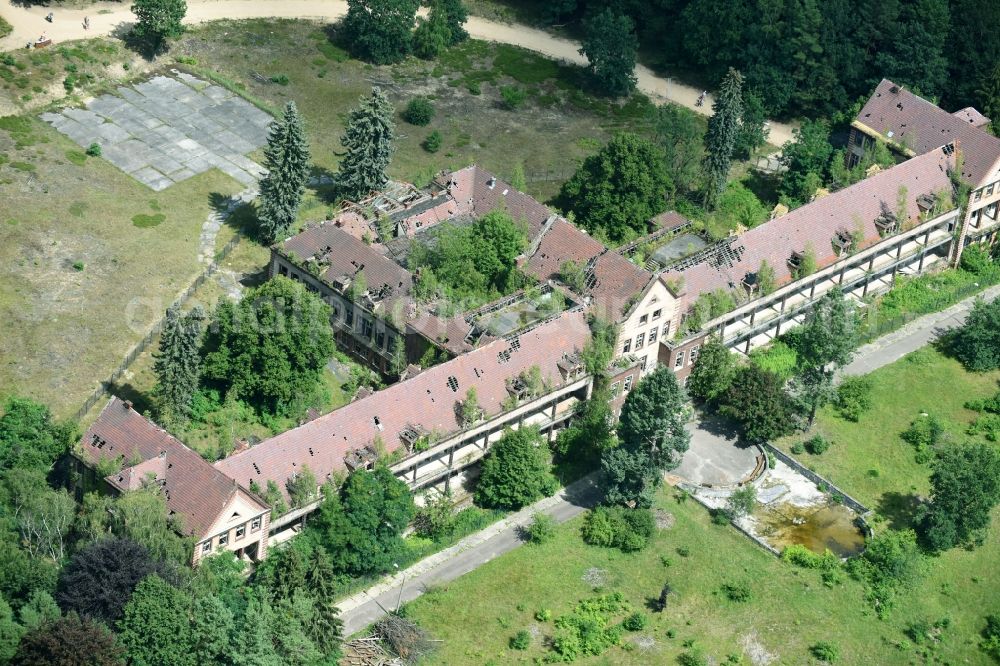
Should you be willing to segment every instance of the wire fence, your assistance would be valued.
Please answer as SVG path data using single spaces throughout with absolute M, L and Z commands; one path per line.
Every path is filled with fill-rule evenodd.
M 1000 279 L 982 279 L 978 282 L 964 285 L 952 291 L 944 293 L 932 300 L 923 303 L 912 311 L 890 318 L 881 318 L 877 308 L 869 313 L 866 317 L 858 337 L 858 344 L 867 344 L 884 335 L 899 329 L 912 321 L 931 313 L 939 312 L 957 303 L 998 283 Z
M 92 409 L 94 405 L 105 397 L 116 383 L 141 354 L 145 352 L 156 337 L 162 332 L 166 317 L 166 313 L 157 321 L 140 341 L 136 343 L 111 374 L 101 382 L 74 415 L 74 420 L 79 421 Z M 218 252 L 209 264 L 178 297 L 169 307 L 183 307 L 195 293 L 218 269 L 220 264 L 241 241 L 242 236 L 238 233 Z

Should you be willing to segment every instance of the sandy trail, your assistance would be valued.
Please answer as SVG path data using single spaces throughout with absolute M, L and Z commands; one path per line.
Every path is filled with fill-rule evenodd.
M 111 33 L 134 20 L 127 3 L 98 3 L 86 9 L 53 9 L 44 6 L 16 7 L 8 3 L 0 7 L 0 13 L 14 28 L 12 34 L 0 41 L 0 51 L 20 48 L 44 34 L 57 43 Z M 194 24 L 224 19 L 272 18 L 304 18 L 331 21 L 341 18 L 347 12 L 347 3 L 342 0 L 189 0 L 185 23 Z M 519 24 L 507 24 L 470 16 L 466 27 L 471 36 L 477 39 L 518 46 L 557 59 L 576 64 L 586 64 L 586 58 L 579 53 L 579 43 Z M 636 68 L 637 88 L 657 103 L 673 102 L 705 115 L 711 114 L 711 97 L 700 107 L 694 105 L 701 91 L 655 74 L 647 67 L 640 65 Z M 792 125 L 771 121 L 769 125 L 770 133 L 769 142 L 779 146 L 792 139 Z M 90 18 L 90 30 L 83 29 L 84 16 Z M 51 10 L 55 20 L 50 24 L 44 19 Z

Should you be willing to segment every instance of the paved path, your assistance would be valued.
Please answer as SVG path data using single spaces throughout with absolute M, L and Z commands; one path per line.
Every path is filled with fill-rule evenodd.
M 134 19 L 126 3 L 99 3 L 85 9 L 70 9 L 54 8 L 46 5 L 22 7 L 4 2 L 0 7 L 0 13 L 13 27 L 13 33 L 0 41 L 0 51 L 20 48 L 44 34 L 57 43 L 112 33 L 132 23 Z M 347 4 L 342 0 L 189 0 L 185 23 L 194 24 L 217 20 L 266 17 L 283 18 L 303 18 L 333 21 L 342 17 L 347 11 Z M 507 24 L 471 16 L 465 28 L 473 38 L 518 46 L 557 59 L 576 64 L 586 64 L 586 59 L 579 52 L 580 45 L 576 41 L 560 38 L 543 31 L 519 24 Z M 694 106 L 700 90 L 657 75 L 647 67 L 638 65 L 635 72 L 639 90 L 658 103 L 669 101 L 708 116 L 711 112 L 711 97 L 700 107 Z M 792 139 L 792 125 L 771 121 L 769 142 L 779 146 Z M 82 23 L 85 16 L 90 17 L 90 30 L 84 30 Z M 54 22 L 50 24 L 44 18 L 51 10 L 54 14 Z
M 941 333 L 963 324 L 976 299 L 980 296 L 989 302 L 1000 296 L 1000 284 L 986 289 L 978 295 L 966 299 L 940 312 L 929 314 L 914 320 L 898 330 L 888 334 L 858 349 L 851 363 L 843 368 L 842 375 L 863 375 L 896 361 L 906 355 L 923 347 L 937 339 Z
M 454 546 L 430 556 L 383 582 L 340 602 L 345 635 L 350 636 L 360 631 L 383 615 L 386 610 L 394 610 L 399 603 L 405 603 L 418 597 L 431 586 L 448 582 L 474 570 L 489 561 L 522 545 L 519 528 L 530 523 L 535 513 L 543 513 L 552 516 L 558 524 L 572 519 L 597 503 L 600 496 L 594 473 L 566 487 L 555 496 L 543 500 L 483 530 L 464 539 Z

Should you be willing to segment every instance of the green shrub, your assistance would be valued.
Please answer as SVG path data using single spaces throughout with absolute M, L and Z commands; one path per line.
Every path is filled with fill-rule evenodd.
M 69 74 L 64 78 L 63 83 L 64 88 L 67 93 L 72 93 L 75 88 L 77 79 L 73 74 Z
M 422 144 L 422 146 L 427 152 L 436 153 L 441 147 L 443 140 L 441 133 L 437 130 L 434 130 L 429 133 Z
M 797 442 L 790 447 L 790 452 L 796 455 L 801 455 L 805 450 L 804 444 L 801 442 Z
M 627 616 L 623 622 L 624 628 L 628 631 L 635 632 L 643 630 L 648 625 L 648 617 L 643 613 L 637 611 Z
M 82 261 L 77 261 L 73 263 L 73 267 L 76 271 L 81 272 L 85 269 L 85 265 Z
M 721 589 L 724 595 L 730 600 L 739 603 L 749 602 L 752 598 L 752 592 L 748 583 L 744 582 L 734 582 L 723 584 Z
M 826 663 L 834 663 L 837 659 L 839 655 L 839 651 L 837 647 L 829 642 L 822 641 L 812 645 L 809 649 L 811 654 L 817 659 Z
M 996 270 L 996 266 L 993 261 L 988 251 L 981 244 L 972 244 L 963 249 L 960 265 L 962 269 L 967 271 L 976 275 L 986 275 Z
M 983 641 L 980 644 L 980 648 L 995 660 L 1000 661 L 1000 615 L 992 614 L 985 617 L 986 625 L 982 632 Z
M 280 85 L 287 86 L 290 81 L 288 76 L 284 74 L 279 74 L 277 75 L 271 76 L 269 80 L 273 83 Z
M 102 149 L 99 143 L 94 142 L 89 145 L 85 152 L 88 156 L 99 157 L 102 155 Z
M 527 540 L 532 543 L 541 544 L 551 540 L 555 533 L 555 521 L 551 516 L 541 513 L 535 513 L 531 522 L 525 529 Z
M 534 615 L 535 619 L 540 622 L 549 622 L 552 618 L 552 610 L 545 608 L 537 611 Z
M 933 454 L 933 447 L 940 443 L 944 434 L 944 426 L 938 418 L 932 415 L 923 414 L 913 421 L 908 428 L 899 435 L 904 441 L 912 445 L 916 452 L 915 458 L 919 465 L 929 462 Z
M 588 513 L 582 529 L 582 535 L 585 542 L 592 545 L 617 548 L 625 552 L 638 551 L 645 547 L 655 531 L 655 522 L 651 511 L 647 509 L 630 509 L 618 506 L 612 507 L 599 506 Z
M 526 630 L 520 630 L 510 639 L 509 644 L 512 649 L 521 650 L 525 650 L 529 648 L 531 643 L 531 634 Z
M 677 662 L 680 666 L 706 666 L 708 662 L 703 652 L 698 648 L 692 648 L 678 655 Z
M 165 215 L 161 213 L 156 213 L 151 215 L 143 214 L 138 214 L 132 217 L 133 225 L 139 228 L 148 228 L 155 227 L 165 221 Z
M 830 447 L 830 442 L 821 435 L 817 434 L 805 442 L 804 447 L 810 454 L 817 455 L 823 454 Z
M 433 106 L 430 101 L 422 97 L 415 97 L 409 101 L 402 115 L 405 121 L 416 126 L 426 126 L 433 119 L 435 111 Z
M 797 362 L 797 352 L 783 340 L 777 340 L 765 348 L 758 348 L 750 353 L 750 360 L 760 368 L 777 374 L 785 379 L 791 378 Z
M 786 562 L 803 568 L 812 569 L 819 569 L 830 570 L 839 567 L 840 561 L 838 557 L 828 549 L 821 555 L 817 554 L 800 544 L 792 544 L 784 549 L 781 554 L 781 559 Z
M 582 656 L 589 655 L 601 655 L 607 648 L 621 643 L 622 627 L 611 622 L 615 617 L 630 610 L 623 597 L 619 592 L 581 600 L 571 613 L 559 616 L 555 621 L 557 631 L 552 642 L 552 649 L 561 661 L 573 661 Z
M 873 382 L 868 376 L 859 376 L 857 377 L 848 377 L 838 386 L 835 404 L 842 417 L 850 421 L 857 422 L 862 414 L 870 410 L 872 406 L 872 398 Z
M 522 89 L 516 86 L 509 85 L 500 87 L 502 103 L 502 107 L 508 110 L 515 110 L 522 106 L 527 96 L 526 92 Z
M 481 95 L 481 85 L 479 81 L 472 81 L 467 84 L 467 89 L 469 93 L 476 96 Z

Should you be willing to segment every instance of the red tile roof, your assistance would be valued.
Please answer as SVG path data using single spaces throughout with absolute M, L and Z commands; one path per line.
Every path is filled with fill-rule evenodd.
M 913 218 L 920 212 L 915 199 L 920 195 L 946 191 L 950 193 L 952 186 L 947 170 L 954 165 L 954 159 L 939 149 L 913 158 L 846 188 L 821 198 L 752 229 L 737 237 L 733 245 L 734 250 L 742 249 L 742 256 L 729 268 L 717 268 L 705 261 L 678 273 L 674 272 L 663 275 L 664 280 L 682 278 L 689 304 L 702 293 L 738 286 L 748 272 L 755 272 L 765 259 L 774 270 L 779 285 L 792 281 L 787 261 L 793 251 L 802 252 L 808 243 L 814 249 L 819 269 L 833 263 L 838 259 L 832 247 L 832 236 L 841 228 L 851 234 L 859 223 L 864 235 L 863 249 L 882 240 L 873 221 L 880 215 L 883 202 L 891 212 L 896 210 L 899 193 L 905 186 L 907 197 L 907 209 Z
M 966 110 L 951 114 L 924 99 L 884 78 L 857 117 L 856 121 L 891 141 L 910 148 L 917 154 L 923 154 L 952 142 L 957 142 L 964 157 L 963 174 L 974 188 L 986 184 L 984 180 L 992 174 L 1000 161 L 1000 138 L 995 137 L 980 128 L 977 124 L 961 117 Z
M 559 218 L 543 235 L 536 251 L 528 260 L 522 270 L 542 281 L 558 278 L 562 264 L 567 261 L 573 261 L 584 267 L 590 259 L 602 253 L 605 249 L 604 245 L 567 221 Z
M 420 374 L 267 440 L 247 450 L 217 462 L 216 468 L 247 485 L 254 480 L 262 487 L 271 479 L 284 491 L 286 479 L 307 464 L 320 481 L 345 468 L 344 458 L 349 452 L 366 447 L 380 437 L 388 453 L 402 447 L 400 432 L 412 423 L 426 431 L 445 435 L 458 431 L 460 427 L 456 409 L 470 387 L 475 387 L 481 407 L 489 417 L 502 412 L 501 402 L 508 396 L 506 380 L 537 364 L 544 378 L 556 386 L 565 383 L 557 365 L 564 354 L 582 349 L 590 334 L 583 314 L 577 310 L 519 335 L 514 342 L 501 339 L 425 371 Z
M 684 217 L 676 211 L 668 211 L 658 215 L 650 220 L 651 224 L 657 229 L 671 229 L 683 226 L 691 223 L 688 219 Z
M 970 106 L 956 111 L 952 114 L 961 120 L 969 123 L 973 126 L 979 128 L 984 128 L 990 124 L 991 120 L 976 109 Z
M 592 299 L 591 308 L 603 318 L 615 322 L 621 322 L 628 314 L 629 306 L 643 293 L 654 277 L 652 273 L 638 266 L 616 252 L 608 250 L 599 257 L 594 266 L 593 276 L 596 282 L 589 292 Z
M 198 454 L 134 410 L 129 403 L 113 397 L 104 408 L 97 420 L 84 435 L 80 443 L 80 457 L 91 465 L 100 460 L 113 460 L 121 456 L 127 467 L 105 478 L 112 486 L 122 491 L 140 488 L 153 475 L 165 498 L 167 507 L 173 518 L 178 519 L 185 533 L 200 539 L 204 537 L 235 494 L 240 490 L 236 481 L 215 468 Z M 268 506 L 254 499 L 262 512 Z M 134 459 L 140 460 L 137 465 L 128 465 Z
M 530 196 L 514 188 L 491 173 L 475 165 L 439 177 L 438 182 L 447 189 L 456 202 L 459 213 L 481 217 L 498 208 L 505 208 L 514 220 L 527 223 L 529 242 L 537 236 L 552 213 L 548 208 Z

